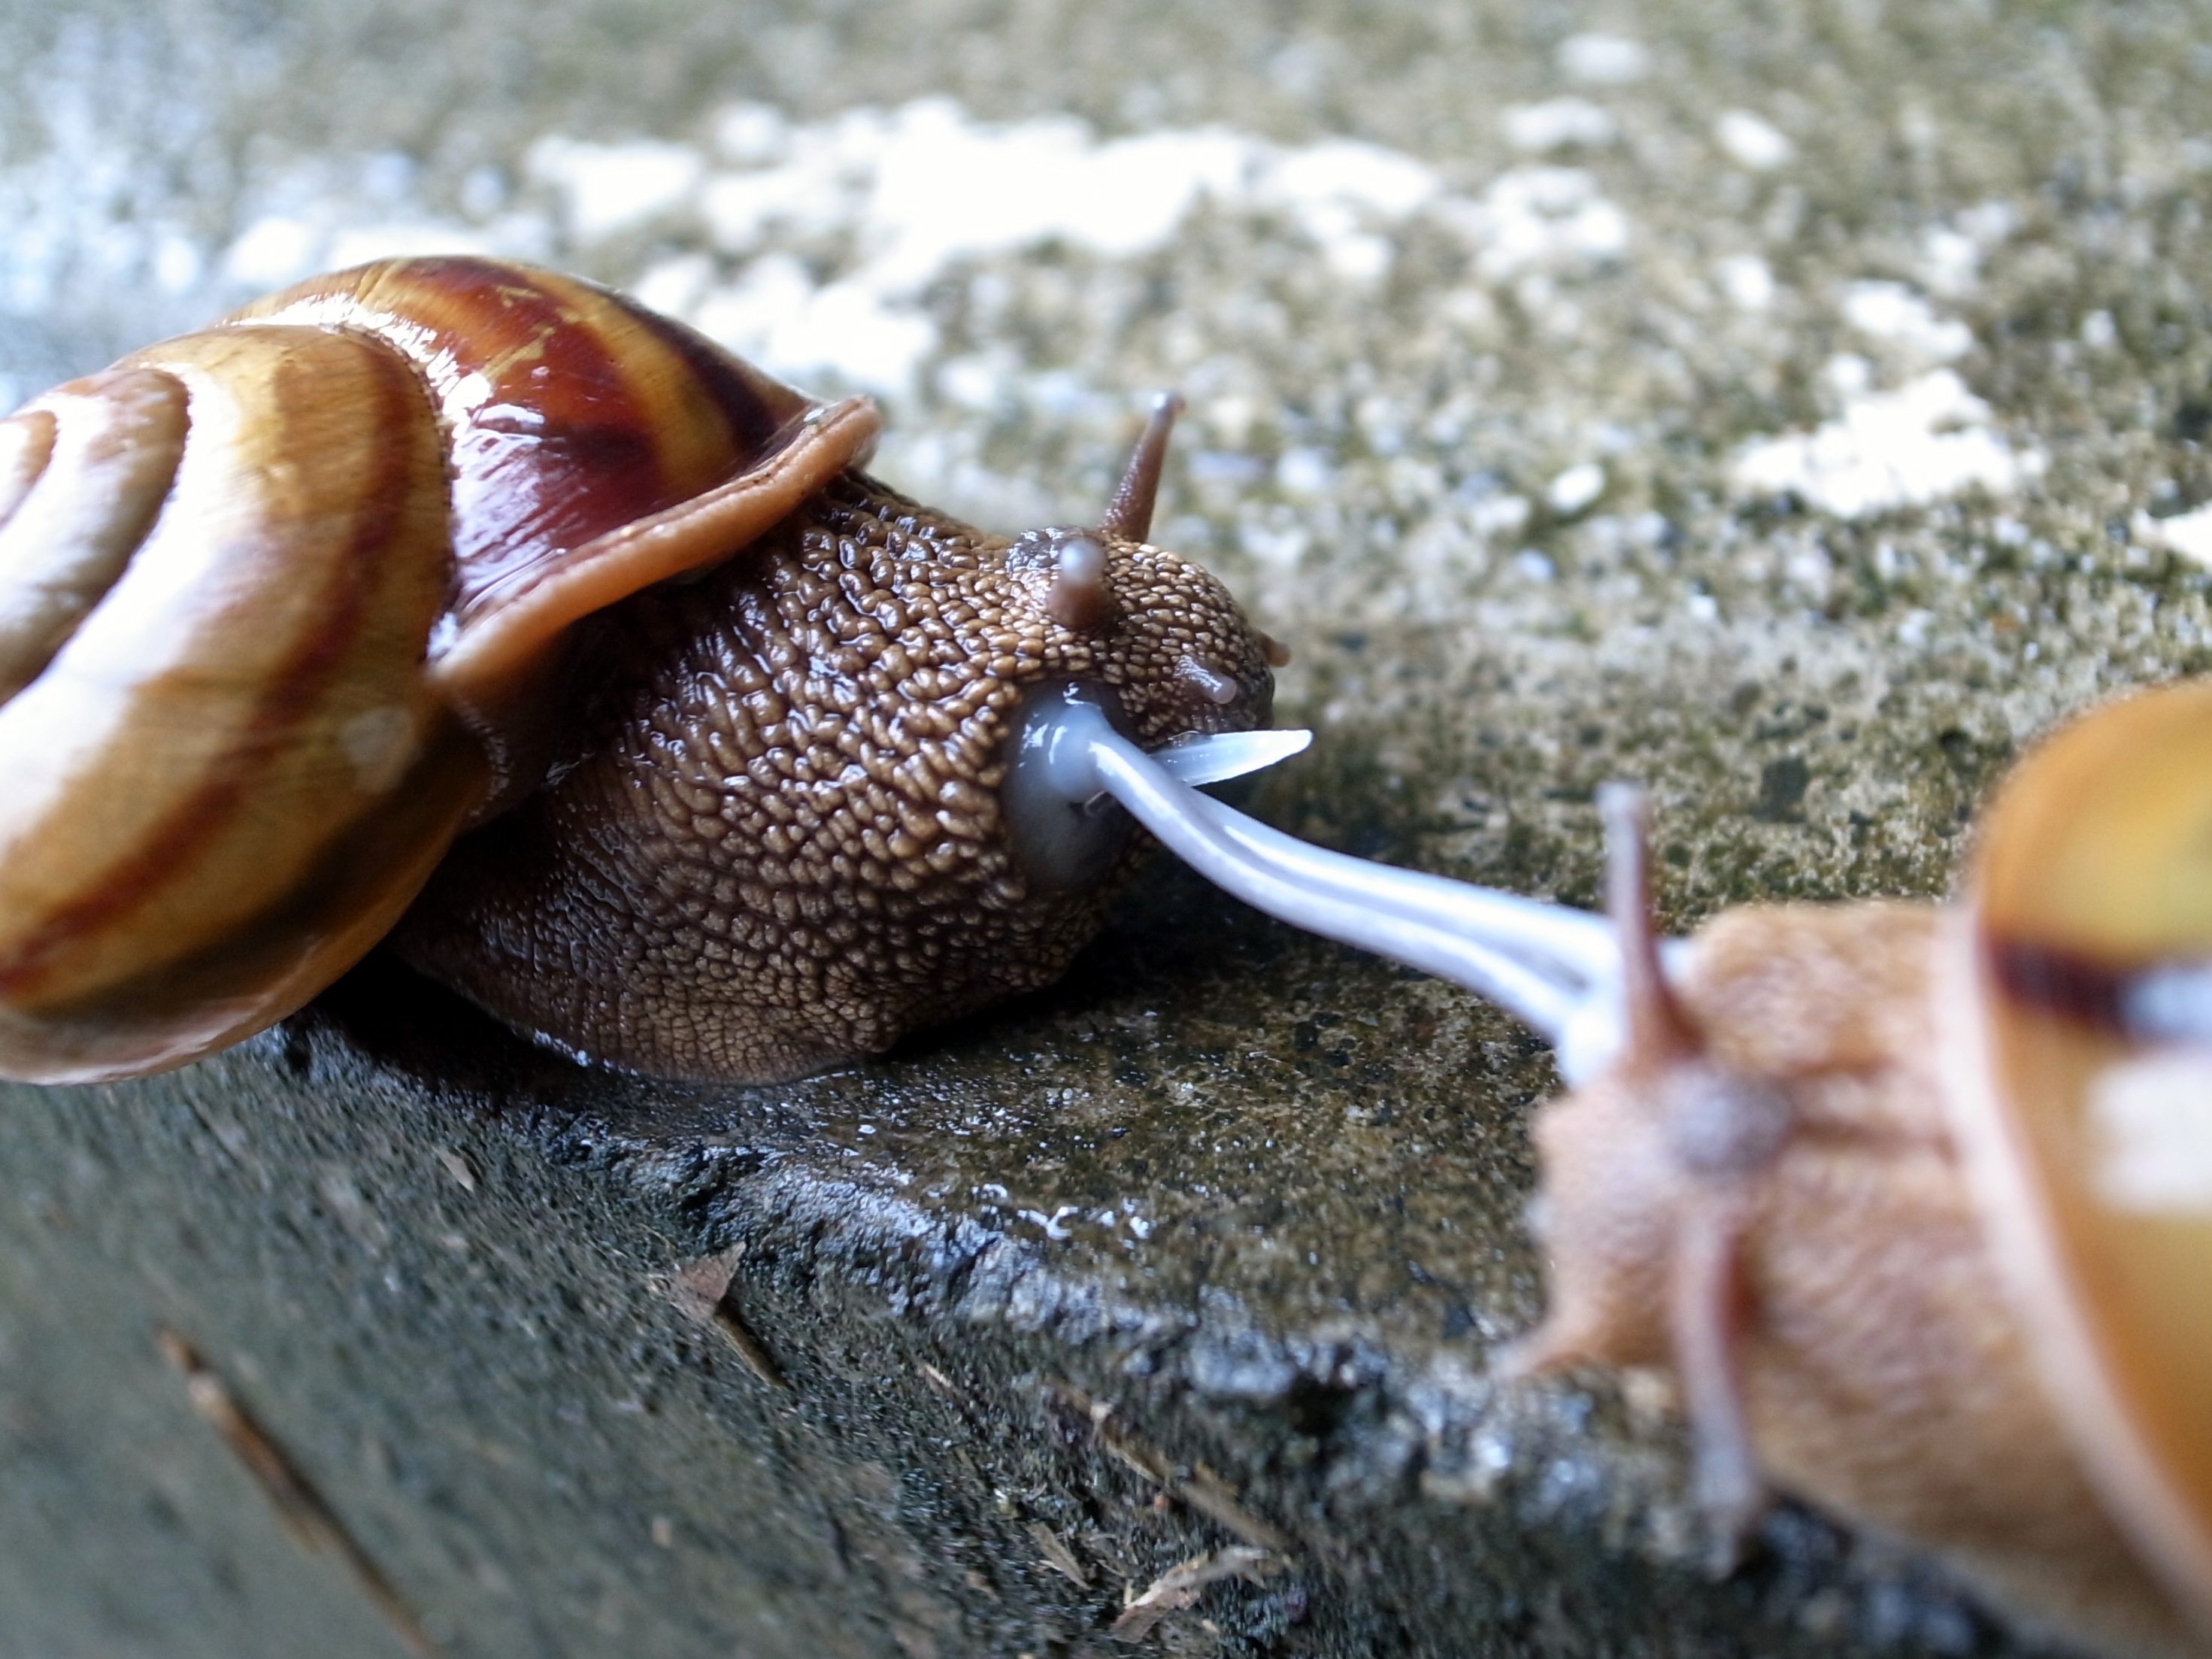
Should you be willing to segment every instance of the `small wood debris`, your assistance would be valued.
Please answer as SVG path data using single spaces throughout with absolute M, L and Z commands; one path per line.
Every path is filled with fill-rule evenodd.
M 155 1334 L 160 1352 L 184 1379 L 189 1401 L 199 1415 L 211 1425 L 267 1498 L 285 1530 L 304 1550 L 335 1557 L 349 1571 L 409 1652 L 421 1659 L 433 1659 L 440 1651 L 410 1608 L 289 1456 L 245 1410 L 226 1384 L 185 1338 L 163 1328 Z
M 1090 1578 L 1079 1560 L 1067 1546 L 1049 1527 L 1040 1520 L 1028 1522 L 1026 1529 L 1042 1553 L 1046 1564 L 1081 1588 L 1089 1588 Z
M 1231 1488 L 1204 1467 L 1184 1471 L 1159 1451 L 1142 1443 L 1115 1419 L 1113 1404 L 1096 1400 L 1073 1383 L 1054 1377 L 1042 1384 L 1048 1397 L 1070 1412 L 1086 1419 L 1102 1446 L 1119 1461 L 1262 1552 L 1284 1554 L 1292 1547 L 1285 1534 L 1244 1508 Z
M 762 1382 L 773 1388 L 785 1390 L 791 1386 L 767 1348 L 744 1323 L 733 1302 L 737 1266 L 742 1255 L 742 1246 L 681 1265 L 671 1284 L 672 1298 L 682 1313 L 716 1330 L 730 1345 L 747 1368 Z
M 1141 1642 L 1164 1618 L 1195 1602 L 1208 1585 L 1232 1577 L 1257 1584 L 1278 1569 L 1271 1552 L 1248 1546 L 1234 1546 L 1191 1558 L 1172 1567 L 1128 1602 L 1109 1628 L 1109 1635 L 1115 1640 L 1133 1644 Z
M 965 1409 L 970 1402 L 964 1392 L 939 1368 L 927 1362 L 918 1362 L 915 1370 L 927 1384 L 957 1407 Z

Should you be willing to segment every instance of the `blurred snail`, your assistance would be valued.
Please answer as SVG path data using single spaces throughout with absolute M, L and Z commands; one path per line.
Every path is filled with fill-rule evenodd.
M 1088 938 L 1131 854 L 1126 819 L 1036 792 L 1031 709 L 1082 700 L 1146 751 L 1177 743 L 1168 763 L 1201 781 L 1242 765 L 1205 738 L 1266 724 L 1277 648 L 1205 571 L 1146 542 L 1175 403 L 1164 398 L 1099 524 L 997 538 L 899 496 L 860 471 L 878 423 L 865 399 L 820 404 L 673 323 L 592 285 L 516 265 L 453 258 L 387 262 L 316 279 L 33 400 L 0 429 L 0 1076 L 86 1080 L 170 1067 L 260 1029 L 302 1004 L 389 933 L 405 957 L 511 1024 L 573 1053 L 661 1075 L 769 1081 L 879 1049 L 908 1030 L 1050 981 Z
M 1686 942 L 1653 936 L 1640 797 L 1620 785 L 1606 791 L 1611 920 L 1306 848 L 1164 779 L 1130 744 L 1086 715 L 1092 785 L 1116 793 L 1172 848 L 1229 890 L 1290 921 L 1453 979 L 1502 1002 L 1553 1040 L 1571 1092 L 1536 1115 L 1543 1182 L 1534 1218 L 1549 1257 L 1550 1314 L 1498 1367 L 1508 1377 L 1589 1364 L 1671 1369 L 1691 1424 L 1698 1496 L 1731 1540 L 1773 1484 L 1868 1526 L 1930 1546 L 2031 1623 L 2130 1652 L 2212 1653 L 2212 681 L 2195 681 L 2118 701 L 2065 728 L 2018 767 L 1986 815 L 1957 902 L 1748 906 L 1723 914 Z

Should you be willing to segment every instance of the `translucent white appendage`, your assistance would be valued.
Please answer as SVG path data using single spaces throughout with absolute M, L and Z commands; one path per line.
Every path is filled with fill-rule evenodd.
M 1269 730 L 1217 734 L 1181 739 L 1152 753 L 1149 757 L 1178 781 L 1194 787 L 1228 781 L 1261 769 L 1304 751 L 1313 742 L 1311 731 L 1301 729 Z
M 1620 966 L 1613 927 L 1603 916 L 1326 851 L 1280 833 L 1190 787 L 1176 757 L 1237 738 L 1210 738 L 1151 756 L 1115 732 L 1097 709 L 1073 702 L 1049 717 L 1064 724 L 1056 748 L 1066 759 L 1054 782 L 1073 801 L 1100 790 L 1114 797 L 1170 849 L 1223 889 L 1288 922 L 1435 974 L 1499 1003 L 1553 1042 L 1563 1076 L 1572 1085 L 1591 1075 L 1617 1052 L 1621 1042 Z M 1252 733 L 1246 754 L 1258 757 L 1241 772 L 1304 749 L 1305 733 Z M 1194 769 L 1209 781 L 1224 775 L 1202 764 Z

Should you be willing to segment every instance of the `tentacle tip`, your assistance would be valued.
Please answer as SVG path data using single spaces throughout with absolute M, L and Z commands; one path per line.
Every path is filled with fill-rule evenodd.
M 1536 1381 L 1593 1361 L 1590 1346 L 1581 1334 L 1563 1326 L 1555 1315 L 1528 1332 L 1491 1352 L 1486 1371 L 1492 1382 L 1510 1384 Z
M 1731 1577 L 1742 1565 L 1759 1523 L 1769 1506 L 1772 1494 L 1755 1470 L 1737 1467 L 1731 1459 L 1727 1467 L 1714 1468 L 1708 1459 L 1700 1456 L 1692 1475 L 1692 1499 L 1708 1529 L 1707 1571 L 1716 1580 Z
M 1237 701 L 1243 689 L 1236 679 L 1194 657 L 1185 657 L 1177 663 L 1176 670 L 1177 676 L 1189 684 L 1207 702 L 1217 707 L 1226 708 Z
M 1085 633 L 1096 632 L 1109 618 L 1112 611 L 1107 580 L 1108 555 L 1103 544 L 1095 536 L 1078 533 L 1061 539 L 1057 547 L 1051 580 L 1045 599 L 1045 610 L 1053 620 L 1071 629 Z
M 1142 542 L 1148 536 L 1170 438 L 1176 421 L 1185 405 L 1180 393 L 1167 390 L 1156 398 L 1152 412 L 1098 527 L 1103 532 Z

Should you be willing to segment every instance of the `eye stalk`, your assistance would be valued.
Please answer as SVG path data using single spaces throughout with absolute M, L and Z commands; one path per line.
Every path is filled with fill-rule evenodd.
M 1102 634 L 1114 618 L 1115 609 L 1107 578 L 1109 552 L 1097 534 L 1085 529 L 1046 528 L 1029 531 L 1017 538 L 1008 554 L 1009 569 L 1047 573 L 1048 577 L 1041 606 L 1055 623 L 1078 633 Z
M 1098 526 L 1102 532 L 1138 542 L 1147 540 L 1169 441 L 1176 421 L 1186 405 L 1179 393 L 1170 391 L 1159 394 L 1121 482 Z
M 1159 396 L 1112 498 L 1096 528 L 1051 528 L 1031 531 L 1018 538 L 1009 556 L 1009 568 L 1049 572 L 1042 607 L 1052 620 L 1076 632 L 1101 633 L 1114 618 L 1114 606 L 1107 580 L 1109 556 L 1106 538 L 1143 544 L 1148 537 L 1168 447 L 1176 419 L 1184 407 L 1181 395 L 1170 392 Z M 1231 699 L 1215 696 L 1217 703 Z

